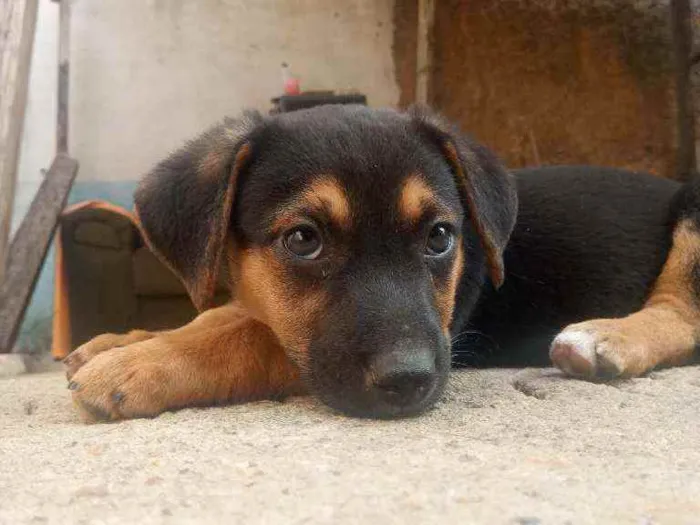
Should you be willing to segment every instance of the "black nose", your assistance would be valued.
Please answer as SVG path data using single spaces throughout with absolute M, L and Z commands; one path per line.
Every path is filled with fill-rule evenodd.
M 400 408 L 409 408 L 426 398 L 435 383 L 436 370 L 434 351 L 419 349 L 421 350 L 400 350 L 381 353 L 374 358 L 370 368 L 373 388 L 382 401 L 390 405 Z
M 432 375 L 424 371 L 412 371 L 408 372 L 398 373 L 383 377 L 375 383 L 375 387 L 383 393 L 384 399 L 392 404 L 401 406 L 406 405 L 410 405 L 413 401 L 422 399 L 425 395 L 432 381 Z

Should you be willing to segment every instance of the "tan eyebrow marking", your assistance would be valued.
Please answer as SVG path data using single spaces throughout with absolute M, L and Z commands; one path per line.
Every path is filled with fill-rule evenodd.
M 411 174 L 406 178 L 401 189 L 398 202 L 398 207 L 400 215 L 406 222 L 415 223 L 419 221 L 423 216 L 427 209 L 431 208 L 443 214 L 451 220 L 458 220 L 440 200 L 435 193 L 426 183 L 419 174 Z
M 345 190 L 335 177 L 328 175 L 316 179 L 294 200 L 279 211 L 273 225 L 273 230 L 281 230 L 297 221 L 303 215 L 311 211 L 324 213 L 337 226 L 345 230 L 351 228 L 351 209 L 349 199 Z

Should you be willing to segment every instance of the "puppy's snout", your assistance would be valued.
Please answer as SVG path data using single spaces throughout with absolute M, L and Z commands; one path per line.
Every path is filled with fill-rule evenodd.
M 436 368 L 434 352 L 428 349 L 410 349 L 410 348 L 381 353 L 372 360 L 370 368 L 371 387 L 384 402 L 398 408 L 409 409 L 414 405 L 418 404 L 431 392 L 436 380 Z

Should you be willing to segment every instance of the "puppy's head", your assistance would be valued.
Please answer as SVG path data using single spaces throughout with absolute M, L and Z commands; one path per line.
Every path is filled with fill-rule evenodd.
M 498 286 L 503 278 L 502 254 L 515 220 L 517 199 L 509 177 L 491 154 L 424 110 L 407 113 L 346 106 L 327 106 L 268 118 L 252 113 L 221 123 L 163 162 L 143 180 L 136 194 L 136 206 L 149 244 L 182 279 L 198 309 L 208 308 L 221 265 L 226 261 L 235 298 L 275 332 L 290 359 L 298 365 L 313 391 L 331 406 L 353 415 L 383 417 L 415 414 L 430 406 L 442 392 L 450 365 L 450 327 L 457 294 L 461 310 L 474 304 L 486 274 Z

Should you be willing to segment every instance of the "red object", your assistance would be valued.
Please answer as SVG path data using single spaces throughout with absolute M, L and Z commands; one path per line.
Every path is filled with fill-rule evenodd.
M 298 79 L 292 76 L 291 69 L 288 63 L 283 62 L 281 66 L 282 77 L 283 83 L 283 90 L 285 95 L 300 95 L 300 83 Z
M 285 95 L 300 95 L 300 84 L 298 78 L 290 77 L 284 81 L 284 91 Z

